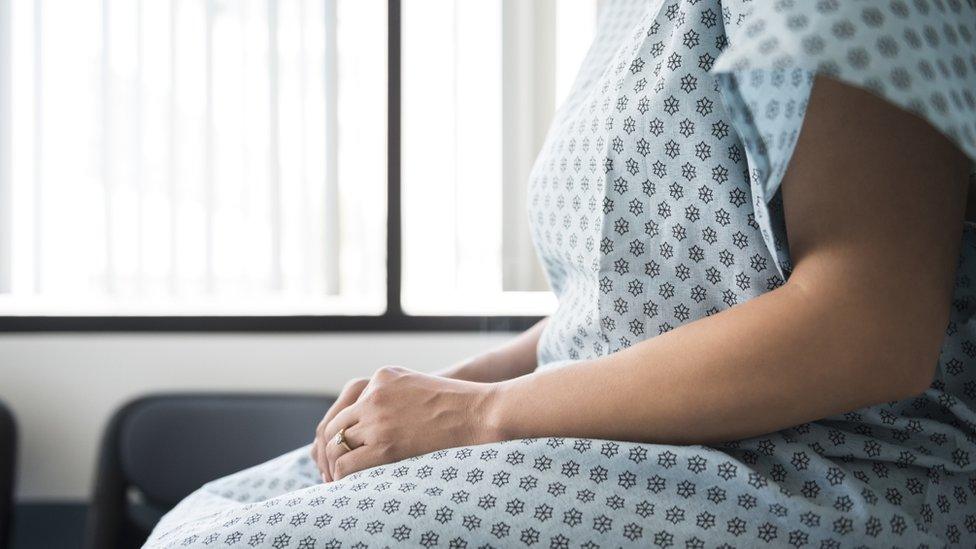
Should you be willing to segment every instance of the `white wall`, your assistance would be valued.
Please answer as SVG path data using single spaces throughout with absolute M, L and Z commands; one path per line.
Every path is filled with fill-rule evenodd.
M 85 499 L 89 494 L 97 447 L 106 421 L 114 410 L 135 396 L 155 391 L 198 390 L 337 391 L 350 376 L 366 375 L 384 364 L 397 364 L 423 371 L 433 370 L 496 345 L 512 336 L 508 334 L 452 333 L 392 334 L 195 334 L 151 335 L 33 334 L 0 336 L 0 397 L 16 414 L 20 431 L 18 494 L 21 500 L 52 500 Z

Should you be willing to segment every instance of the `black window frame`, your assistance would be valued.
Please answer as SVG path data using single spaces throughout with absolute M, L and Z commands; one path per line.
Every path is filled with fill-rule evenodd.
M 92 316 L 88 315 L 58 316 L 33 315 L 0 316 L 0 332 L 291 332 L 468 331 L 483 332 L 524 330 L 540 320 L 542 316 L 468 315 L 408 315 L 403 310 L 401 300 L 402 280 L 401 205 L 401 53 L 402 9 L 401 0 L 388 0 L 387 85 L 388 114 L 387 151 L 386 309 L 381 315 L 264 315 L 242 316 L 219 315 L 193 316 Z

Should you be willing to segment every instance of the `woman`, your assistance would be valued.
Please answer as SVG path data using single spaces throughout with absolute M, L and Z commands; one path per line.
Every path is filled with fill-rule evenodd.
M 383 547 L 392 545 L 470 547 L 539 545 L 552 547 L 969 546 L 976 544 L 976 336 L 970 320 L 975 304 L 976 234 L 964 221 L 968 180 L 976 149 L 976 5 L 963 0 L 607 0 L 599 29 L 567 103 L 558 112 L 532 175 L 530 197 L 533 238 L 560 306 L 555 314 L 500 348 L 432 376 L 392 366 L 349 384 L 321 422 L 312 446 L 204 486 L 161 521 L 147 546 Z

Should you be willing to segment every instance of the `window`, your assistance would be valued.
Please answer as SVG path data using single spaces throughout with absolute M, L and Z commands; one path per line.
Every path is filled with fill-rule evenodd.
M 538 315 L 555 305 L 534 255 L 526 224 L 524 184 L 555 107 L 568 90 L 593 30 L 597 0 L 96 0 L 6 0 L 0 6 L 0 316 L 371 316 L 400 310 L 401 302 L 388 307 L 387 296 L 401 297 L 403 310 L 410 315 Z M 389 98 L 399 98 L 399 174 L 388 175 Z M 400 230 L 388 230 L 388 188 L 398 183 Z M 403 279 L 388 281 L 390 246 L 396 249 Z M 388 57 L 399 54 L 401 80 L 388 82 Z
M 403 112 L 402 154 L 403 222 L 403 306 L 409 314 L 545 314 L 555 307 L 534 252 L 527 225 L 526 182 L 555 107 L 567 93 L 592 33 L 596 15 L 595 0 L 562 0 L 557 2 L 510 0 L 404 0 L 402 60 Z
M 10 57 L 12 158 L 9 184 L 8 259 L 4 311 L 64 314 L 180 314 L 379 313 L 384 309 L 384 243 L 386 56 L 383 0 L 298 1 L 274 0 L 12 0 Z

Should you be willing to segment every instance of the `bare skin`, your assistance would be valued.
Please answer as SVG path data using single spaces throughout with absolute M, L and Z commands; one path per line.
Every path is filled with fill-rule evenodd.
M 483 383 L 493 383 L 507 380 L 533 372 L 537 368 L 536 350 L 539 339 L 548 319 L 542 319 L 529 329 L 497 348 L 467 359 L 433 374 L 434 376 L 464 381 Z M 354 378 L 345 385 L 338 398 L 320 423 L 320 427 L 325 427 L 342 410 L 355 403 L 371 380 L 370 378 Z M 329 483 L 332 479 L 331 463 L 319 461 L 319 455 L 325 455 L 326 440 L 319 436 L 318 432 L 312 448 L 312 456 L 319 464 L 323 480 Z
M 371 379 L 352 382 L 318 427 L 313 454 L 326 482 L 356 471 L 443 448 L 528 437 L 570 436 L 676 444 L 707 444 L 759 435 L 870 405 L 907 398 L 926 390 L 932 378 L 947 321 L 966 202 L 967 159 L 951 142 L 925 122 L 864 91 L 822 77 L 816 81 L 802 132 L 782 188 L 793 272 L 784 286 L 712 316 L 695 321 L 616 353 L 548 371 L 533 372 L 540 325 L 533 327 L 507 346 L 433 376 L 393 366 L 381 368 Z M 343 426 L 352 452 L 330 442 Z

